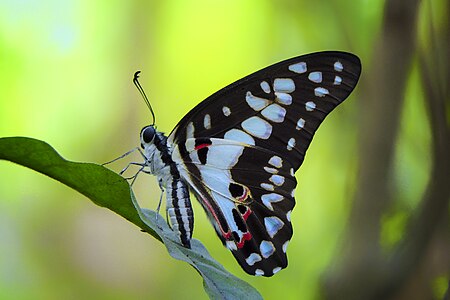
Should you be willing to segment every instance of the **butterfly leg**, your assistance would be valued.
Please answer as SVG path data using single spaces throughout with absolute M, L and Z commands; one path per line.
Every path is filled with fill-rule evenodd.
M 145 167 L 148 167 L 144 164 L 138 163 L 130 163 L 118 174 L 122 175 L 127 170 L 130 165 L 136 165 L 141 166 L 139 170 L 132 176 L 128 177 L 124 177 L 124 179 L 129 180 L 131 180 L 130 186 L 133 186 L 138 176 L 141 172 L 148 174 L 152 174 L 150 173 L 152 172 L 145 170 Z
M 159 215 L 160 208 L 162 203 L 163 195 L 165 191 L 164 187 L 163 186 L 161 179 L 159 182 L 159 186 L 161 191 L 160 198 L 157 208 L 157 210 L 156 210 L 158 213 Z
M 131 154 L 137 150 L 138 151 L 145 157 L 140 149 L 141 148 L 136 147 L 132 149 L 118 157 L 110 161 L 103 163 L 102 166 L 104 166 L 110 164 L 123 158 Z
M 159 186 L 161 191 L 160 196 L 159 202 L 157 207 L 156 210 L 157 214 L 156 215 L 156 221 L 158 218 L 162 202 L 163 196 L 165 191 L 164 187 L 162 183 L 162 180 L 159 180 Z M 168 219 L 167 216 L 167 210 L 166 213 L 166 219 Z
M 160 229 L 162 229 L 163 228 L 159 227 L 158 222 L 159 215 L 160 209 L 162 202 L 163 197 L 165 190 L 162 184 L 161 179 L 159 182 L 160 191 L 161 190 L 159 202 L 157 207 L 156 210 L 157 214 L 156 212 L 155 222 L 159 228 Z M 168 220 L 167 213 L 167 209 L 166 212 L 166 220 Z
M 145 167 L 145 163 L 144 163 L 131 162 L 127 164 L 119 173 L 121 175 L 122 175 L 127 171 L 130 166 L 134 165 L 139 166 L 141 167 L 138 172 L 138 173 L 142 171 L 144 171 L 144 173 L 148 172 L 146 170 L 145 172 L 143 168 Z
M 100 165 L 105 166 L 112 163 L 117 161 L 135 152 L 136 151 L 138 151 L 140 155 L 144 158 L 144 163 L 140 163 L 134 162 L 129 163 L 125 168 L 123 168 L 119 174 L 122 175 L 130 166 L 131 165 L 136 165 L 141 166 L 148 165 L 148 159 L 139 147 L 136 147 L 118 157 L 110 161 L 109 161 L 102 164 Z M 150 174 L 150 173 L 143 170 L 139 170 L 142 171 L 144 171 L 144 173 L 146 173 Z

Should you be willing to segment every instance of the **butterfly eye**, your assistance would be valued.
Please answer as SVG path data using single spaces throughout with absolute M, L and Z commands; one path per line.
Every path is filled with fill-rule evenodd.
M 143 131 L 142 129 L 141 137 L 144 143 L 150 143 L 153 139 L 155 134 L 155 130 L 153 126 L 146 126 L 148 127 L 144 127 Z

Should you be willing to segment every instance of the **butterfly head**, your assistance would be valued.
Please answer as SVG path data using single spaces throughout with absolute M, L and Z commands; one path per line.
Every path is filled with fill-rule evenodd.
M 156 133 L 155 127 L 153 125 L 149 125 L 142 128 L 140 135 L 141 145 L 142 148 L 145 148 L 145 145 L 153 144 Z

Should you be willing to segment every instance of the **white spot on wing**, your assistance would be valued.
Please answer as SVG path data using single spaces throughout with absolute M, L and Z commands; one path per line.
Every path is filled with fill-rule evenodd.
M 242 154 L 245 146 L 239 143 L 220 139 L 212 139 L 212 145 L 208 149 L 207 163 L 217 168 L 227 170 L 235 165 Z M 195 139 L 189 139 L 186 143 L 186 149 L 195 148 Z M 191 156 L 192 162 L 195 163 L 200 163 L 199 159 Z M 201 168 L 203 170 L 213 173 L 215 169 L 207 168 Z M 222 181 L 222 183 L 216 183 L 209 186 L 216 186 L 216 184 L 222 184 L 227 181 Z M 217 176 L 212 176 L 218 178 L 221 172 L 217 172 Z M 197 151 L 192 151 L 192 153 L 197 153 Z M 206 180 L 205 176 L 201 177 Z
M 309 80 L 313 82 L 318 83 L 322 82 L 322 72 L 318 71 L 314 72 L 309 73 L 308 78 Z
M 300 74 L 305 73 L 307 70 L 307 66 L 305 62 L 300 62 L 289 66 L 288 69 L 293 72 Z
M 271 182 L 278 186 L 280 186 L 284 184 L 285 178 L 283 176 L 277 175 L 272 175 L 269 179 Z
M 231 203 L 233 202 L 226 200 L 232 197 L 228 189 L 228 185 L 222 184 L 225 182 L 230 182 L 231 175 L 228 170 L 219 172 L 214 168 L 209 167 L 205 167 L 200 169 L 200 173 L 203 183 L 207 186 L 215 186 L 215 191 L 211 193 L 211 194 L 215 201 L 219 203 L 220 209 L 226 212 L 230 212 L 229 215 L 232 219 L 232 210 L 234 207 L 234 203 L 233 206 L 229 205 L 230 204 L 222 201 L 227 201 Z M 227 247 L 233 247 L 229 249 L 233 250 L 234 246 L 231 243 L 227 243 Z
M 278 170 L 273 168 L 268 167 L 264 167 L 264 170 L 269 173 L 272 174 L 277 174 L 278 172 Z
M 275 92 L 276 98 L 275 100 L 279 103 L 285 105 L 291 105 L 292 103 L 292 96 L 290 94 L 279 92 Z
M 342 78 L 339 76 L 335 76 L 334 83 L 332 84 L 336 85 L 340 85 L 342 82 Z
M 315 96 L 319 97 L 323 97 L 328 94 L 329 94 L 329 91 L 326 89 L 322 87 L 318 87 L 314 89 Z
M 263 139 L 268 139 L 270 136 L 272 132 L 272 126 L 266 121 L 256 116 L 253 116 L 242 122 L 241 125 L 242 127 L 245 131 L 253 136 Z
M 229 107 L 225 106 L 223 106 L 222 111 L 225 116 L 229 116 L 231 113 L 231 111 Z
M 255 272 L 255 276 L 260 276 L 264 275 L 264 271 L 260 269 L 256 269 Z
M 290 175 L 294 177 L 295 176 L 294 169 L 292 168 L 290 168 Z
M 233 241 L 228 241 L 230 240 L 226 241 L 226 246 L 229 250 L 233 250 L 235 251 L 237 250 L 237 246 L 235 242 Z
M 256 253 L 251 253 L 253 254 L 250 254 L 248 258 L 245 259 L 247 264 L 251 266 L 252 266 L 257 262 L 261 261 L 262 259 L 260 255 Z
M 284 118 L 286 114 L 286 110 L 284 108 L 277 104 L 271 104 L 263 110 L 262 110 L 261 114 L 267 119 L 271 121 L 276 123 L 280 123 L 284 121 Z
M 301 118 L 297 121 L 296 128 L 297 130 L 301 130 L 300 129 L 304 128 L 305 122 L 306 121 L 302 118 Z
M 241 130 L 237 129 L 232 129 L 228 131 L 227 131 L 224 136 L 224 139 L 228 139 L 244 143 L 252 145 L 255 145 L 255 142 L 252 136 Z
M 275 248 L 272 242 L 263 240 L 260 245 L 260 250 L 261 254 L 264 258 L 268 258 L 269 257 L 275 252 Z
M 280 92 L 289 93 L 294 91 L 295 89 L 295 84 L 293 80 L 289 78 L 276 78 L 274 81 L 273 85 L 275 92 Z
M 338 61 L 334 63 L 334 69 L 339 72 L 341 72 L 343 70 L 343 66 L 341 62 Z
M 288 211 L 286 215 L 286 219 L 290 222 L 291 222 L 291 212 L 293 211 L 289 210 L 291 211 Z
M 282 245 L 282 249 L 285 254 L 287 251 L 287 249 L 289 242 L 289 240 L 287 241 Z
M 194 137 L 194 133 L 195 129 L 193 123 L 194 122 L 189 122 L 186 128 L 186 139 L 192 138 Z
M 211 119 L 209 114 L 206 114 L 204 117 L 204 128 L 207 129 L 211 129 Z
M 260 84 L 262 90 L 266 93 L 270 93 L 271 90 L 269 85 L 266 81 L 262 81 Z
M 259 111 L 263 109 L 270 104 L 270 101 L 264 98 L 257 97 L 253 95 L 252 94 L 251 92 L 247 92 L 246 97 L 246 101 L 251 108 L 256 111 Z
M 275 268 L 274 268 L 272 272 L 274 273 L 272 274 L 275 274 L 279 272 L 282 268 L 281 267 L 277 267 Z
M 272 203 L 275 203 L 280 201 L 284 199 L 285 198 L 281 195 L 275 193 L 271 193 L 269 194 L 265 194 L 261 196 L 261 199 L 264 205 L 268 208 L 273 211 L 273 208 Z
M 309 102 L 305 103 L 305 107 L 307 111 L 312 111 L 316 108 L 316 104 L 312 101 L 307 101 Z
M 287 145 L 287 150 L 291 151 L 295 146 L 296 144 L 296 140 L 294 138 L 290 138 Z
M 195 145 L 195 139 L 188 139 L 185 144 L 185 146 L 188 152 L 196 152 L 194 151 Z
M 270 191 L 274 191 L 274 186 L 271 184 L 265 183 L 261 183 L 260 186 L 264 189 Z
M 282 159 L 278 156 L 273 156 L 269 159 L 268 163 L 273 166 L 277 168 L 281 168 L 282 166 Z
M 270 236 L 272 239 L 277 233 L 284 225 L 283 221 L 281 221 L 281 219 L 277 217 L 268 217 L 264 218 L 264 224 L 266 227 L 267 232 Z

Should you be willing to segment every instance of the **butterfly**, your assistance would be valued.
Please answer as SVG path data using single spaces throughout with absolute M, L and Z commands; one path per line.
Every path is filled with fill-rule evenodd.
M 189 247 L 193 231 L 194 219 L 190 196 L 190 191 L 201 204 L 221 241 L 232 253 L 245 272 L 253 275 L 270 277 L 287 266 L 287 247 L 292 236 L 291 213 L 295 205 L 296 172 L 301 165 L 314 134 L 325 117 L 338 105 L 347 98 L 357 84 L 361 71 L 361 64 L 358 56 L 343 52 L 330 51 L 309 54 L 292 58 L 272 65 L 239 80 L 211 95 L 185 115 L 168 136 L 156 130 L 154 112 L 137 79 L 139 72 L 135 74 L 134 82 L 144 97 L 153 117 L 153 124 L 144 127 L 140 133 L 141 151 L 146 161 L 141 165 L 148 168 L 147 172 L 155 175 L 166 196 L 166 212 L 173 231 L 177 234 L 182 245 Z

